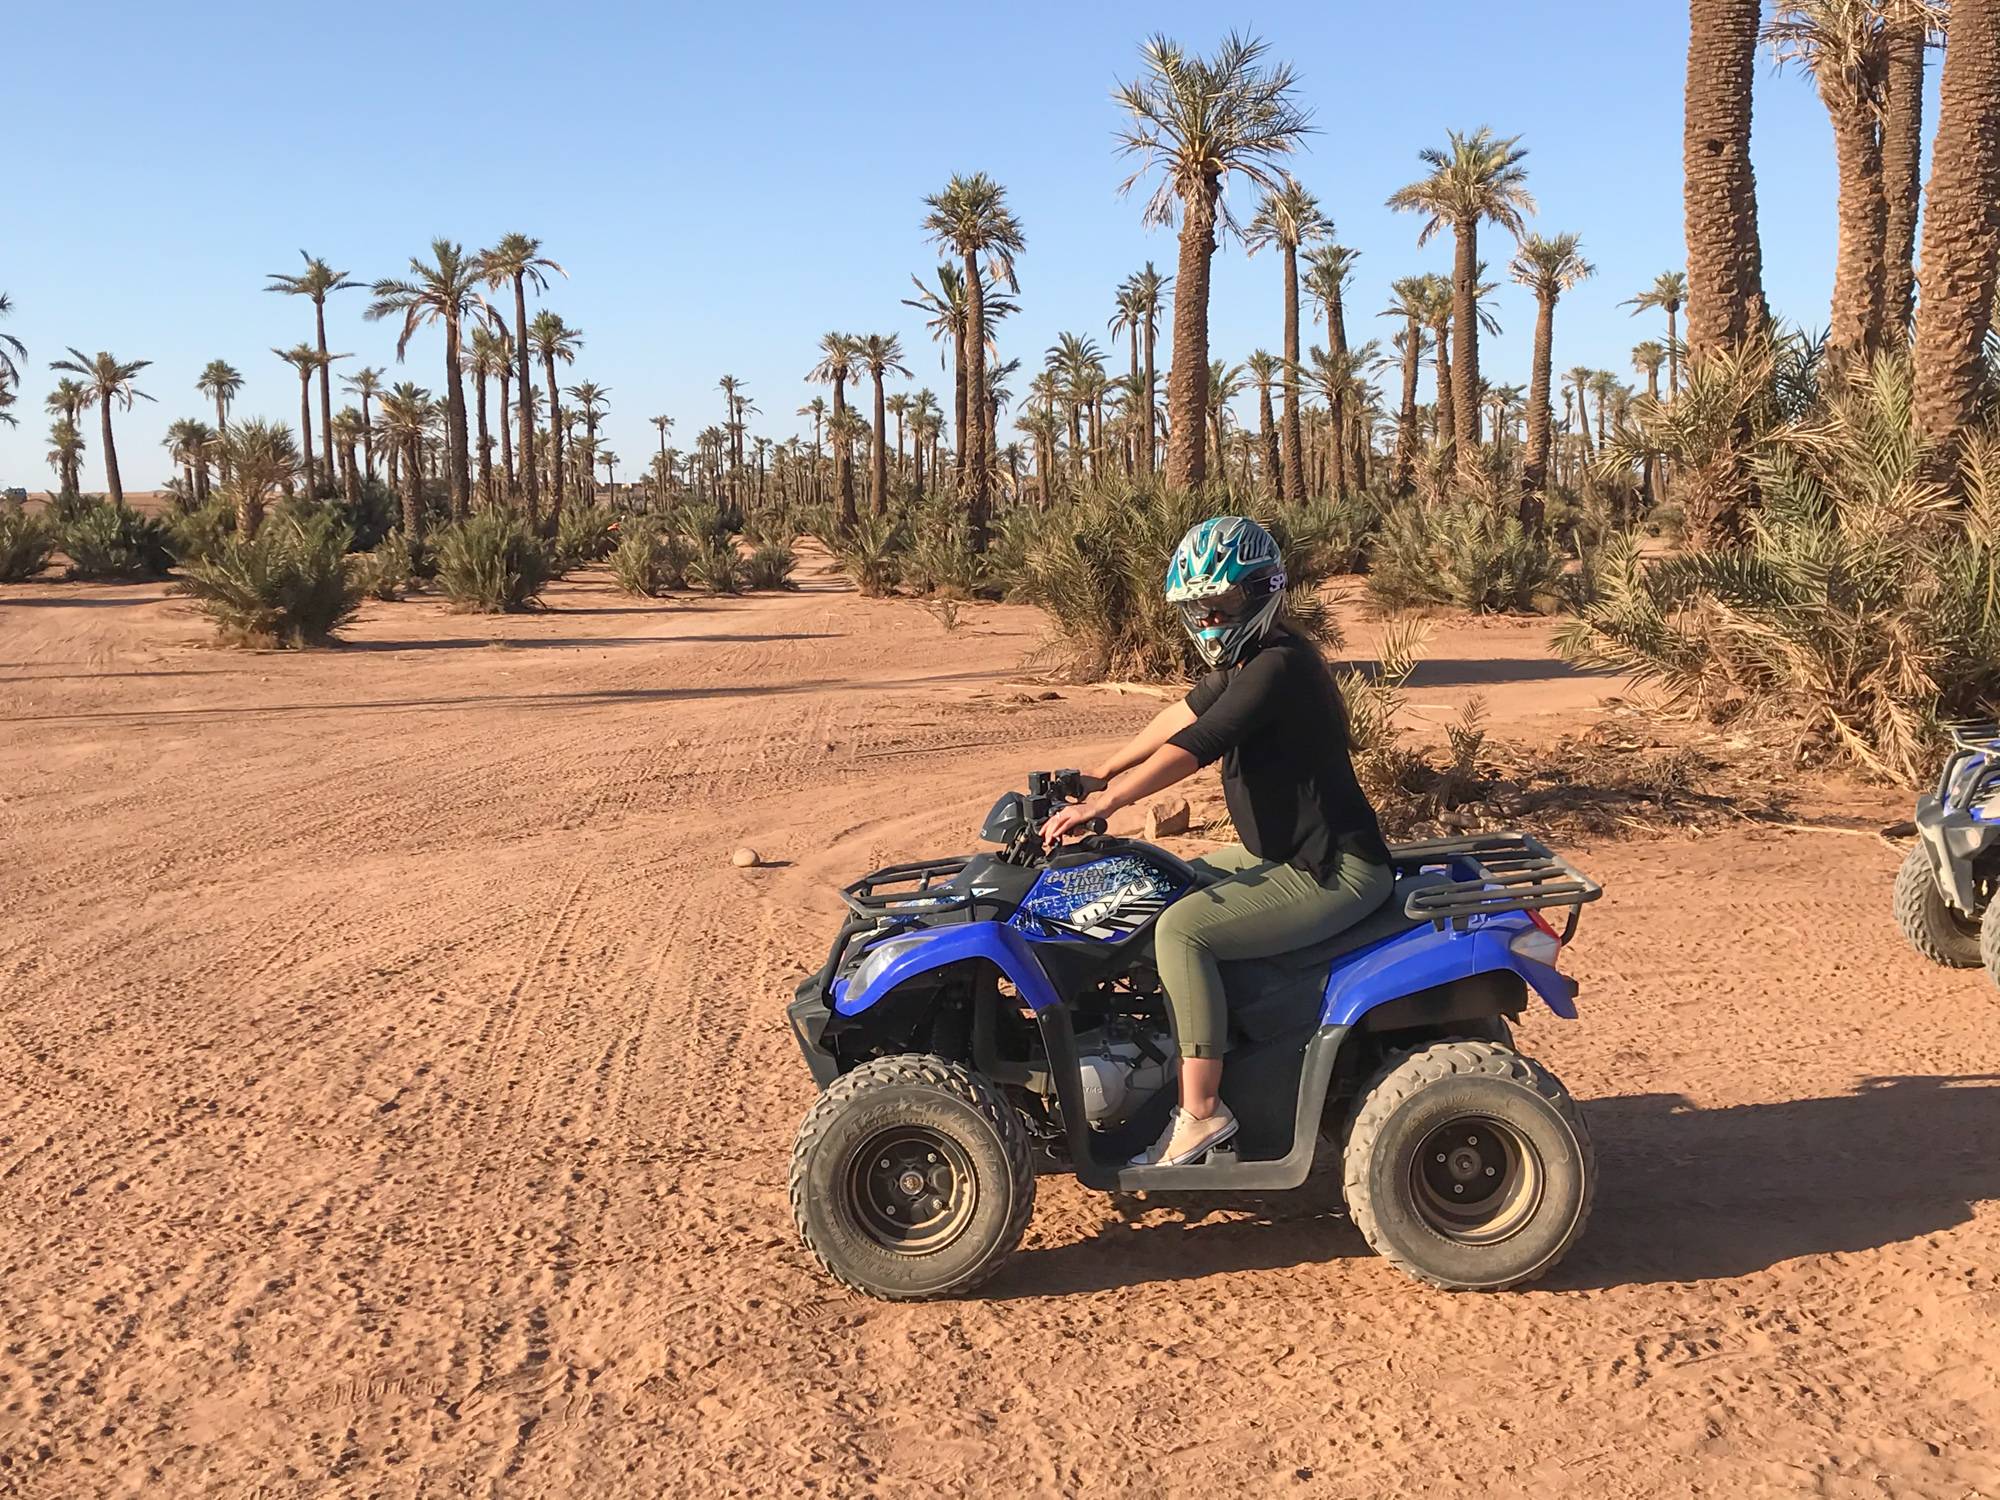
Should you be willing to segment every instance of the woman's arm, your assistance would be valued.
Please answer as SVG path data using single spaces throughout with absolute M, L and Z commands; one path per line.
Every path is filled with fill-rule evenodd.
M 1066 834 L 1090 820 L 1108 817 L 1112 812 L 1181 781 L 1199 769 L 1199 762 L 1188 751 L 1163 743 L 1135 767 L 1125 769 L 1110 779 L 1109 786 L 1078 803 L 1061 809 L 1044 824 L 1044 845 L 1051 848 Z
M 1098 764 L 1088 769 L 1088 774 L 1108 782 L 1123 772 L 1140 765 L 1166 744 L 1173 735 L 1195 723 L 1196 715 L 1184 701 L 1176 701 L 1165 707 L 1128 742 Z

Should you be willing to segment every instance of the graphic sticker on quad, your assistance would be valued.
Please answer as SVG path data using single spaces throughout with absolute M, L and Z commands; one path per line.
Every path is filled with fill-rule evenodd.
M 1122 854 L 1071 867 L 1044 869 L 1010 923 L 1030 936 L 1049 937 L 1082 934 L 1098 940 L 1118 940 L 1142 926 L 1186 890 L 1186 883 L 1140 857 Z

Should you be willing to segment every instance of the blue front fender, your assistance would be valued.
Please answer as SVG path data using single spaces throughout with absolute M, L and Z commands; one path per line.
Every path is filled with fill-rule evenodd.
M 1422 929 L 1365 949 L 1339 964 L 1328 977 L 1322 1025 L 1352 1025 L 1372 1007 L 1430 988 L 1496 970 L 1516 973 L 1539 994 L 1552 1012 L 1565 1019 L 1575 1019 L 1577 984 L 1553 967 L 1522 956 L 1511 949 L 1510 940 L 1529 925 L 1524 921 L 1507 921 L 1467 931 Z
M 863 1012 L 901 984 L 935 970 L 971 961 L 992 962 L 1013 985 L 1023 1001 L 1038 1013 L 1060 1003 L 1028 941 L 1013 929 L 998 922 L 984 921 L 940 927 L 902 935 L 915 940 L 882 970 L 864 992 L 854 993 L 847 979 L 836 980 L 832 986 L 833 1008 L 839 1015 L 852 1016 Z

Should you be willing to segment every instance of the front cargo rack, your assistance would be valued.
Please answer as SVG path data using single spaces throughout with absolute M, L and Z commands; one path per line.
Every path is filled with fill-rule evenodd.
M 1451 878 L 1419 885 L 1409 893 L 1404 910 L 1410 918 L 1428 920 L 1436 927 L 1469 928 L 1474 917 L 1561 907 L 1569 908 L 1568 922 L 1560 938 L 1566 944 L 1574 934 L 1582 905 L 1601 896 L 1601 886 L 1528 833 L 1508 831 L 1391 845 L 1391 864 L 1399 876 L 1441 870 Z
M 972 903 L 972 893 L 965 891 L 940 892 L 936 887 L 962 873 L 972 856 L 960 856 L 886 866 L 841 889 L 842 900 L 857 915 L 871 919 L 900 910 L 935 912 L 965 908 Z

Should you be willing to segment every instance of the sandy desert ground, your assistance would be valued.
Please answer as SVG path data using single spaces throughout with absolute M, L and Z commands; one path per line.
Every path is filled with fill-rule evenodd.
M 1418 1289 L 1366 1252 L 1325 1172 L 1298 1195 L 1151 1206 L 1131 1219 L 1064 1179 L 1046 1179 L 1024 1249 L 977 1301 L 897 1308 L 855 1299 L 818 1276 L 793 1235 L 784 1190 L 788 1146 L 812 1090 L 780 1011 L 836 920 L 832 884 L 892 858 L 961 848 L 989 800 L 1032 764 L 1073 763 L 1144 716 L 1147 700 L 1073 688 L 1043 700 L 1018 685 L 1037 622 L 1024 610 L 977 605 L 954 633 L 909 603 L 862 601 L 809 568 L 795 595 L 641 604 L 588 581 L 557 587 L 549 613 L 504 621 L 446 615 L 434 601 L 370 605 L 345 649 L 300 655 L 226 653 L 158 587 L 28 585 L 0 598 L 0 1495 L 573 1496 L 1154 1492 L 1290 1494 L 2000 1496 L 2000 1000 L 1982 976 L 1929 969 L 1902 945 L 1887 915 L 1895 852 L 1873 839 L 1753 829 L 1595 844 L 1572 852 L 1608 885 L 1568 961 L 1585 983 L 1580 1024 L 1531 1017 L 1521 1036 L 1584 1099 L 1604 1175 L 1592 1227 L 1554 1279 L 1527 1292 L 1453 1297 Z M 1533 623 L 1443 629 L 1415 700 L 1436 714 L 1478 690 L 1497 732 L 1530 738 L 1573 726 L 1612 685 L 1551 667 Z M 741 842 L 770 865 L 732 869 Z

